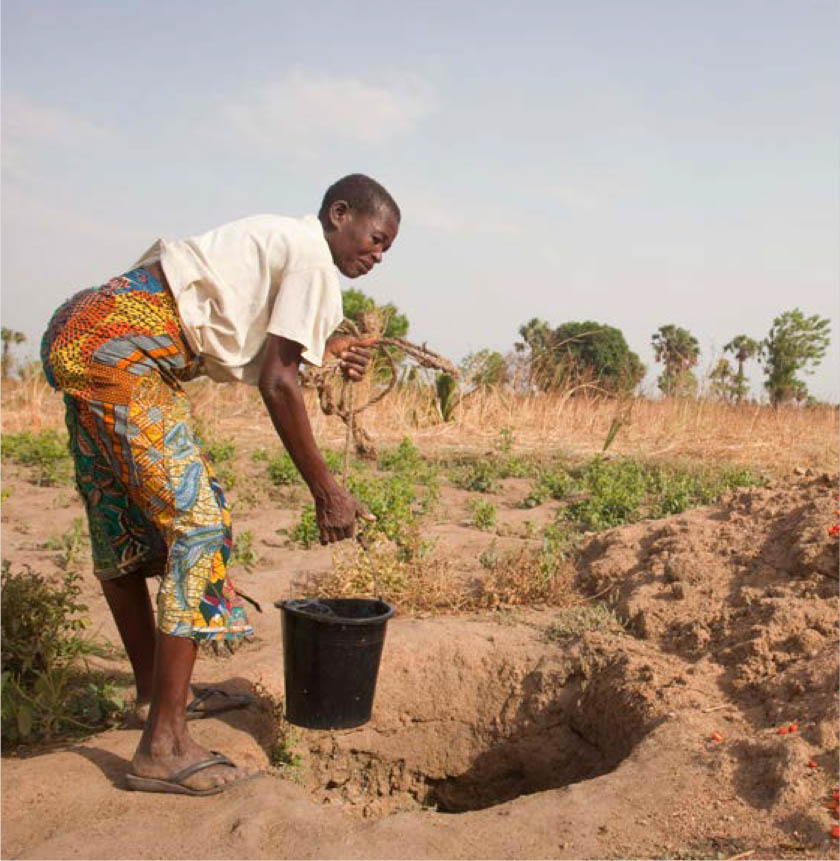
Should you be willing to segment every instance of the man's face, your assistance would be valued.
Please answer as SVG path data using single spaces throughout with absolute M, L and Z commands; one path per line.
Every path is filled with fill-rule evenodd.
M 381 262 L 383 254 L 390 248 L 398 233 L 399 223 L 388 208 L 380 208 L 375 214 L 366 214 L 352 211 L 344 201 L 336 201 L 329 209 L 329 219 L 332 229 L 324 233 L 330 248 L 334 263 L 341 273 L 349 278 L 355 278 L 370 272 L 375 265 Z

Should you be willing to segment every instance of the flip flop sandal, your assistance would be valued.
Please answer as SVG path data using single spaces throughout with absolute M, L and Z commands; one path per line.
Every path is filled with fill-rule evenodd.
M 246 707 L 254 702 L 254 697 L 250 695 L 234 695 L 217 688 L 205 688 L 199 692 L 186 708 L 186 714 L 187 720 L 201 719 L 232 710 Z M 215 707 L 204 707 L 205 702 L 212 697 L 221 697 L 224 701 Z
M 167 779 L 150 778 L 131 774 L 126 774 L 126 783 L 129 789 L 136 791 L 182 794 L 194 796 L 206 796 L 220 793 L 257 776 L 257 774 L 245 776 L 235 781 L 225 783 L 205 789 L 195 789 L 185 785 L 183 781 L 190 776 L 203 770 L 218 765 L 223 765 L 236 768 L 235 764 L 226 756 L 216 751 L 211 751 L 212 756 L 191 765 L 173 774 Z

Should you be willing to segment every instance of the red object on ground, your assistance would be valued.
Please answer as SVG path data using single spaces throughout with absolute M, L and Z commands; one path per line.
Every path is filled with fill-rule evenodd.
M 840 838 L 840 826 L 836 825 L 832 827 L 831 834 L 833 838 L 838 839 Z
M 797 732 L 798 730 L 798 724 L 794 723 L 794 724 L 789 725 L 788 732 L 793 733 Z
M 718 743 L 723 741 L 725 739 L 717 731 L 713 731 L 710 736 L 711 740 Z
M 817 768 L 818 764 L 813 760 L 809 760 L 807 764 L 808 768 Z

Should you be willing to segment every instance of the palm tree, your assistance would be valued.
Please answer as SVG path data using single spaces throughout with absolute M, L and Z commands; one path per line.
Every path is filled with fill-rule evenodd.
M 663 374 L 659 377 L 658 384 L 662 392 L 667 395 L 688 395 L 696 391 L 697 382 L 691 370 L 698 363 L 700 351 L 697 339 L 687 330 L 672 324 L 661 326 L 652 337 L 652 345 L 654 349 L 656 361 L 664 364 Z
M 756 356 L 760 350 L 760 342 L 740 333 L 724 346 L 724 352 L 731 352 L 738 363 L 738 370 L 732 382 L 732 391 L 735 401 L 740 403 L 747 394 L 748 388 L 744 371 L 744 366 L 746 361 Z

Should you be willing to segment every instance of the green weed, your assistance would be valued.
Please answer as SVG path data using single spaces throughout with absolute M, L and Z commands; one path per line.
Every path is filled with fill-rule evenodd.
M 533 508 L 550 499 L 560 500 L 573 488 L 574 482 L 569 473 L 559 467 L 553 470 L 540 470 L 536 480 L 529 493 L 522 503 L 522 508 Z
M 314 505 L 309 504 L 302 509 L 300 521 L 288 532 L 290 540 L 308 549 L 314 544 L 319 542 L 319 531 L 316 519 Z
M 112 722 L 123 706 L 114 686 L 102 673 L 93 671 L 86 662 L 89 656 L 103 653 L 103 649 L 82 634 L 90 622 L 81 615 L 87 608 L 80 600 L 79 573 L 67 570 L 59 583 L 52 583 L 26 566 L 14 573 L 9 563 L 4 560 L 0 577 L 3 619 L 0 649 L 2 653 L 2 694 L 0 698 L 0 721 L 3 741 L 13 744 L 51 739 L 63 735 L 91 731 Z
M 303 757 L 294 749 L 301 742 L 293 727 L 285 720 L 283 700 L 270 691 L 263 683 L 258 681 L 253 687 L 263 707 L 270 713 L 272 732 L 266 751 L 270 766 L 281 776 L 296 781 L 301 778 L 301 769 L 303 765 Z
M 36 485 L 52 486 L 68 482 L 72 474 L 72 460 L 68 447 L 67 436 L 52 428 L 35 433 L 29 431 L 3 434 L 0 449 L 3 458 L 33 468 Z
M 245 570 L 250 572 L 258 560 L 257 554 L 253 547 L 253 533 L 249 530 L 245 530 L 236 537 L 233 544 L 229 560 L 230 565 L 241 565 Z
M 437 487 L 438 479 L 438 470 L 436 465 L 424 459 L 419 450 L 406 436 L 397 447 L 384 452 L 379 456 L 378 465 L 380 470 L 394 472 L 412 479 L 416 483 L 424 485 Z
M 56 562 L 61 569 L 66 571 L 76 566 L 83 549 L 89 545 L 89 540 L 84 530 L 82 517 L 76 517 L 69 528 L 64 533 L 49 538 L 44 545 L 45 549 L 57 551 Z
M 500 489 L 497 480 L 499 476 L 495 464 L 489 459 L 479 459 L 481 460 L 465 461 L 457 464 L 450 473 L 450 480 L 454 486 L 464 490 L 486 493 L 496 493 Z
M 495 505 L 482 499 L 478 499 L 470 501 L 470 506 L 472 517 L 471 524 L 477 528 L 483 530 L 488 530 L 493 529 L 496 525 L 497 510 Z
M 613 632 L 619 632 L 624 629 L 614 612 L 602 603 L 591 604 L 574 606 L 561 610 L 556 619 L 545 631 L 545 637 L 548 641 L 557 642 L 580 636 L 584 633 L 592 631 Z
M 657 518 L 679 513 L 691 507 L 713 503 L 726 491 L 739 487 L 763 483 L 763 478 L 749 469 L 740 468 L 702 469 L 687 468 L 676 465 L 648 465 L 632 459 L 606 460 L 596 457 L 578 474 L 572 487 L 578 488 L 581 498 L 570 502 L 565 511 L 565 518 L 576 522 L 584 529 L 596 531 L 617 526 L 647 517 Z

